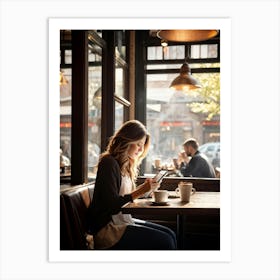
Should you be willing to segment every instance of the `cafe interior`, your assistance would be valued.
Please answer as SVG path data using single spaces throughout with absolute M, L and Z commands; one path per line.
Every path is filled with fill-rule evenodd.
M 167 175 L 161 180 L 160 189 L 169 191 L 169 199 L 166 205 L 155 206 L 151 204 L 152 198 L 139 199 L 123 206 L 123 213 L 128 213 L 137 218 L 154 222 L 169 227 L 177 234 L 179 250 L 220 250 L 220 162 L 215 161 L 216 178 L 183 177 L 174 164 L 174 159 L 182 149 L 183 142 L 190 137 L 196 138 L 200 144 L 211 143 L 219 143 L 220 137 L 219 83 L 220 79 L 220 30 L 60 30 L 60 216 L 60 250 L 83 250 L 94 249 L 94 237 L 87 233 L 86 221 L 87 211 L 93 196 L 99 156 L 105 150 L 110 138 L 124 122 L 135 119 L 141 121 L 150 133 L 152 140 L 148 156 L 141 164 L 137 184 L 142 184 L 147 177 L 153 177 L 159 170 L 167 170 Z M 191 183 L 195 190 L 188 203 L 183 203 L 177 195 L 176 190 L 180 182 Z

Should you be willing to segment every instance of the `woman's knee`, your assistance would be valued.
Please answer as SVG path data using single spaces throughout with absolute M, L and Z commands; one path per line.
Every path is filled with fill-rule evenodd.
M 171 229 L 165 226 L 158 224 L 150 222 L 146 222 L 145 225 L 145 226 L 155 229 L 162 231 L 170 235 L 172 238 L 175 245 L 176 248 L 177 246 L 177 240 L 175 232 Z
M 136 230 L 140 231 L 139 232 L 137 240 L 141 240 L 142 238 L 142 242 L 152 249 L 158 249 L 167 250 L 176 249 L 176 243 L 170 233 L 167 233 L 166 231 L 156 228 L 148 227 L 144 225 L 142 226 L 136 226 Z M 135 231 L 135 226 L 134 229 Z
M 176 244 L 170 234 L 160 230 L 144 226 L 134 225 L 128 225 L 125 232 L 121 239 L 112 249 L 136 250 L 171 250 L 176 249 Z

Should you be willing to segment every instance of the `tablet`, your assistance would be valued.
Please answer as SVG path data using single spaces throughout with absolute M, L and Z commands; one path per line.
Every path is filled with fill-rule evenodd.
M 163 177 L 167 175 L 168 171 L 164 170 L 160 170 L 162 171 L 159 171 L 153 179 L 155 182 L 160 182 L 163 178 Z

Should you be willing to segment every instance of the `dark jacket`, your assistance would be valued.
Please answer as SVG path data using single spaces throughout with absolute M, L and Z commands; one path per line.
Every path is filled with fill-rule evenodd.
M 120 167 L 117 161 L 111 156 L 103 157 L 98 166 L 98 168 L 92 202 L 89 208 L 89 218 L 88 223 L 90 232 L 95 234 L 111 220 L 112 215 L 116 214 L 120 211 L 122 206 L 128 202 L 132 201 L 132 198 L 130 194 L 122 196 L 119 195 L 121 184 L 121 172 Z
M 213 167 L 209 162 L 206 156 L 198 151 L 197 151 L 191 159 L 188 164 L 182 164 L 180 169 L 181 173 L 184 177 L 195 177 L 210 178 L 214 178 L 216 177 L 214 168 Z

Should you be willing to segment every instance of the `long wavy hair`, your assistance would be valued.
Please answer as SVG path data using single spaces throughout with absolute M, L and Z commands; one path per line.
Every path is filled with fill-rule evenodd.
M 145 127 L 140 121 L 136 120 L 131 120 L 124 123 L 115 133 L 110 139 L 105 152 L 100 155 L 100 160 L 105 156 L 110 155 L 116 159 L 120 167 L 123 176 L 129 176 L 132 180 L 134 184 L 139 173 L 139 167 L 142 161 L 147 155 L 150 144 L 150 136 Z M 140 140 L 144 138 L 146 136 L 146 140 L 143 148 L 143 152 L 135 159 L 129 158 L 128 153 L 131 145 Z

